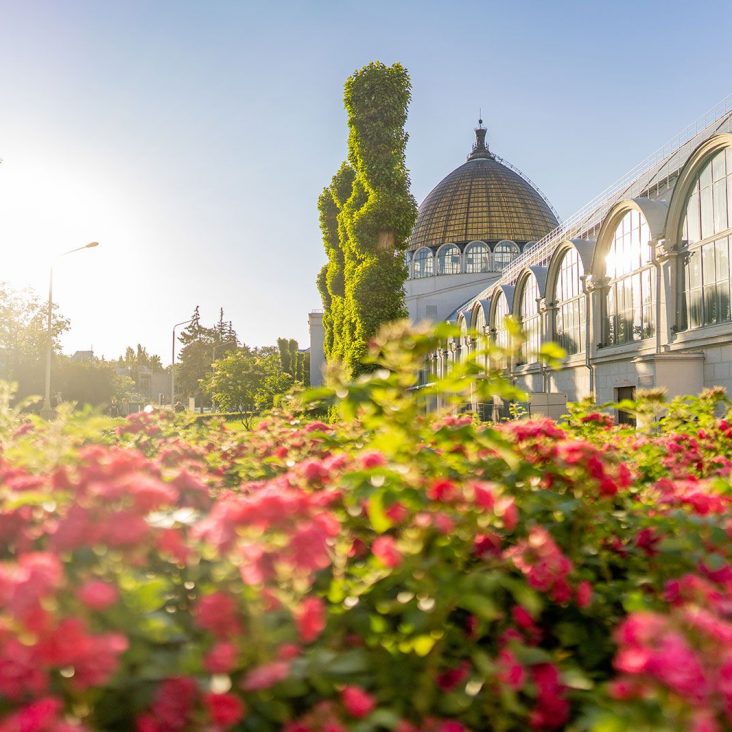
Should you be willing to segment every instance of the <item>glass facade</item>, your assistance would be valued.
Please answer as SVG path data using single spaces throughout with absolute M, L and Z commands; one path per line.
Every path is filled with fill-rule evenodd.
M 570 355 L 585 351 L 585 340 L 586 302 L 582 287 L 583 266 L 576 249 L 569 249 L 562 258 L 559 268 L 555 289 L 555 313 L 554 336 L 557 343 Z
M 478 273 L 490 271 L 490 249 L 488 245 L 482 242 L 469 244 L 465 251 L 465 273 Z
M 414 278 L 421 278 L 431 276 L 434 274 L 434 257 L 431 250 L 428 248 L 422 248 L 417 251 L 414 256 L 412 269 Z
M 526 340 L 521 349 L 521 363 L 532 363 L 536 361 L 536 355 L 539 350 L 542 338 L 541 317 L 539 310 L 539 302 L 540 294 L 535 276 L 529 275 L 524 282 L 520 305 L 520 314 L 521 326 L 526 336 Z
M 504 241 L 499 242 L 495 245 L 493 257 L 495 271 L 502 271 L 519 253 L 519 247 L 512 241 Z
M 605 345 L 615 345 L 637 341 L 652 337 L 655 331 L 654 314 L 655 293 L 649 229 L 644 216 L 637 209 L 626 213 L 617 227 L 605 263 L 605 274 L 610 279 L 605 302 Z
M 456 274 L 461 272 L 461 253 L 459 248 L 455 245 L 447 245 L 440 249 L 437 256 L 438 262 L 438 274 Z
M 716 154 L 702 170 L 693 187 L 687 204 L 682 236 L 685 241 L 681 269 L 682 282 L 680 288 L 682 292 L 681 327 L 694 328 L 732 320 L 730 304 L 730 282 L 731 278 L 729 243 L 732 203 L 732 147 Z

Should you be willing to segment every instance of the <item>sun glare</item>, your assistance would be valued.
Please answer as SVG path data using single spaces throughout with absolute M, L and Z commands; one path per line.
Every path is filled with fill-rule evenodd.
M 0 169 L 0 199 L 3 211 L 0 217 L 0 236 L 5 254 L 1 279 L 16 288 L 37 287 L 39 282 L 45 282 L 49 267 L 59 255 L 71 249 L 101 238 L 99 230 L 105 218 L 107 207 L 103 189 L 74 179 L 68 170 L 56 170 L 45 161 L 22 160 L 5 160 Z

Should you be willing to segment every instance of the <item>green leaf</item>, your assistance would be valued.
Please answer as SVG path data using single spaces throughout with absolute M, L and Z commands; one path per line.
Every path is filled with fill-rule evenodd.
M 338 654 L 335 659 L 330 662 L 324 670 L 328 675 L 339 676 L 346 676 L 366 672 L 369 668 L 369 658 L 367 652 L 362 649 L 355 649 Z
M 122 586 L 125 604 L 127 604 L 130 608 L 142 613 L 152 612 L 161 609 L 165 604 L 170 588 L 169 582 L 160 576 L 135 585 L 133 579 L 130 587 L 128 584 L 130 581 L 128 578 Z
M 459 602 L 460 606 L 480 618 L 489 622 L 500 618 L 502 614 L 500 610 L 496 605 L 493 600 L 486 596 L 474 594 L 468 594 L 461 598 Z
M 414 651 L 418 656 L 423 657 L 427 656 L 431 651 L 435 644 L 437 639 L 430 635 L 420 635 L 413 639 L 412 643 L 412 647 Z
M 12 498 L 8 498 L 2 505 L 4 510 L 9 512 L 25 506 L 34 506 L 41 505 L 53 499 L 49 493 L 33 491 L 21 492 L 23 493 L 14 494 Z
M 376 491 L 370 497 L 367 504 L 367 512 L 373 529 L 378 533 L 383 533 L 389 529 L 393 524 L 385 512 L 383 503 L 384 491 Z
M 536 619 L 541 613 L 543 608 L 543 600 L 540 594 L 527 585 L 524 581 L 513 577 L 505 576 L 501 578 L 501 583 L 513 596 L 516 602 L 521 605 Z

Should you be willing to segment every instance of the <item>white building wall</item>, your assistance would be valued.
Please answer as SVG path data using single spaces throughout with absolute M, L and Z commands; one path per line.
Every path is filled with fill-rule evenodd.
M 410 320 L 416 323 L 424 320 L 428 320 L 436 322 L 448 318 L 453 311 L 475 296 L 476 292 L 488 286 L 497 279 L 498 275 L 489 273 L 437 275 L 427 277 L 407 280 L 405 287 L 406 301 Z

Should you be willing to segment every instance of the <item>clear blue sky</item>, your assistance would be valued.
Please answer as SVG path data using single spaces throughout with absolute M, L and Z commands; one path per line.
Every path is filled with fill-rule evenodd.
M 324 259 L 317 222 L 316 198 L 345 156 L 346 132 L 341 90 L 346 76 L 370 60 L 399 61 L 409 69 L 413 85 L 407 160 L 417 201 L 468 154 L 480 106 L 493 150 L 525 171 L 565 218 L 731 91 L 732 65 L 728 41 L 732 9 L 730 2 L 577 2 L 516 0 L 512 2 L 347 2 L 137 2 L 0 0 L 0 246 L 3 253 L 0 279 L 43 290 L 51 255 L 98 238 L 102 246 L 58 262 L 54 298 L 73 322 L 64 350 L 94 348 L 98 355 L 117 357 L 126 345 L 140 342 L 169 361 L 171 326 L 200 305 L 203 320 L 215 320 L 221 305 L 246 343 L 263 346 L 283 335 L 307 344 L 307 311 L 321 305 L 313 280 Z

